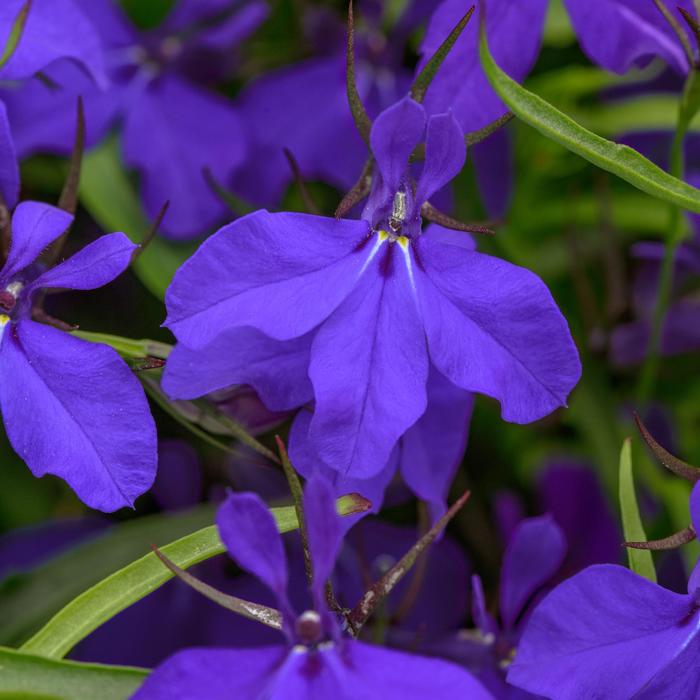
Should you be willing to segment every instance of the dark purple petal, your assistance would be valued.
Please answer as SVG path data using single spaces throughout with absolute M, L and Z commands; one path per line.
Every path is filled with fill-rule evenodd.
M 372 152 L 376 160 L 385 188 L 393 193 L 399 190 L 408 168 L 408 161 L 411 154 L 423 137 L 426 124 L 426 113 L 422 106 L 409 97 L 406 97 L 381 113 L 374 122 L 370 139 Z M 435 157 L 435 165 L 440 159 L 439 152 Z
M 689 507 L 692 523 L 695 529 L 700 531 L 700 481 L 694 485 L 694 486 L 691 492 Z
M 687 589 L 690 595 L 696 595 L 696 593 L 700 588 L 700 561 L 696 563 L 696 564 L 689 578 Z M 694 496 L 697 500 L 697 497 L 694 493 Z
M 120 275 L 130 264 L 133 252 L 137 247 L 124 233 L 113 233 L 100 237 L 63 262 L 41 274 L 31 285 L 31 289 L 50 288 L 62 288 L 82 290 L 90 290 L 104 286 Z
M 432 361 L 439 370 L 460 387 L 497 398 L 501 403 L 503 418 L 511 422 L 524 423 L 539 419 L 566 403 L 567 396 L 580 377 L 581 364 L 567 325 L 545 285 L 533 273 L 500 260 L 450 245 L 443 245 L 421 237 L 417 250 L 425 271 L 417 268 L 415 275 Z
M 611 565 L 596 565 L 567 580 L 547 596 L 535 610 L 522 637 L 515 660 L 508 674 L 509 682 L 537 694 L 565 699 L 590 697 L 611 698 L 671 698 L 692 697 L 680 691 L 688 681 L 698 683 L 698 667 L 694 662 L 685 664 L 683 673 L 675 673 L 675 679 L 668 679 L 667 671 L 686 648 L 695 649 L 699 614 L 691 597 L 670 592 L 622 567 Z M 645 691 L 658 676 L 669 682 L 661 695 L 648 695 Z
M 159 441 L 158 454 L 158 472 L 151 493 L 162 509 L 172 511 L 188 508 L 198 503 L 202 493 L 203 480 L 201 467 L 197 453 L 193 447 L 182 440 L 176 439 L 169 439 Z
M 428 240 L 431 240 L 441 244 L 452 245 L 474 252 L 477 248 L 474 236 L 469 233 L 446 228 L 438 224 L 432 223 L 425 227 L 421 235 Z
M 424 412 L 426 404 L 425 388 L 428 372 L 428 360 L 424 332 L 416 304 L 408 258 L 401 244 L 386 242 L 380 245 L 368 268 L 354 290 L 320 328 L 312 344 L 309 374 L 314 387 L 316 405 L 309 435 L 320 457 L 332 469 L 357 478 L 370 478 L 382 470 L 399 438 Z
M 475 145 L 469 150 L 474 166 L 479 193 L 489 216 L 498 219 L 504 217 L 509 207 L 514 185 L 514 172 L 513 151 L 508 130 L 504 127 L 482 142 Z
M 249 384 L 256 390 L 267 408 L 276 411 L 291 410 L 313 399 L 313 390 L 307 373 L 311 338 L 307 335 L 287 341 L 274 341 L 253 328 L 244 327 L 224 332 L 211 343 L 200 350 L 191 350 L 181 343 L 176 344 L 167 361 L 162 382 L 163 388 L 172 399 L 193 399 L 223 388 L 238 384 Z
M 623 74 L 636 65 L 643 65 L 653 58 L 660 56 L 676 70 L 684 74 L 688 71 L 688 62 L 680 43 L 665 19 L 653 2 L 638 2 L 634 0 L 565 0 L 565 4 L 582 47 L 592 61 L 611 71 Z M 676 16 L 680 25 L 685 26 L 684 20 L 674 9 L 679 4 L 694 15 L 691 0 L 680 0 L 667 6 Z
M 243 158 L 245 145 L 238 116 L 230 103 L 219 96 L 170 75 L 155 80 L 135 98 L 126 115 L 123 136 L 123 149 L 126 163 L 140 171 L 142 183 L 142 196 L 148 216 L 154 220 L 166 200 L 170 202 L 170 207 L 161 227 L 164 233 L 179 239 L 197 236 L 226 217 L 228 209 L 207 183 L 202 171 L 207 167 L 218 181 L 225 182 Z
M 2 340 L 1 355 L 0 407 L 10 443 L 37 477 L 50 473 L 64 478 L 86 504 L 95 509 L 110 511 L 133 504 L 134 500 L 152 485 L 156 470 L 156 429 L 140 383 L 113 349 L 103 345 L 86 342 L 54 328 L 24 320 L 15 326 L 7 326 Z
M 286 557 L 279 532 L 275 520 L 261 498 L 253 493 L 229 493 L 227 499 L 220 507 L 217 513 L 216 521 L 220 536 L 232 558 L 244 569 L 259 578 L 278 597 L 284 615 L 289 615 L 289 605 L 287 597 L 288 570 Z
M 279 668 L 284 662 L 287 652 L 283 645 L 256 649 L 235 650 L 231 649 L 190 649 L 179 652 L 157 667 L 133 696 L 133 700 L 225 700 L 264 697 L 266 689 L 270 686 Z
M 478 40 L 481 17 L 478 8 L 435 77 L 426 96 L 426 108 L 429 114 L 443 113 L 452 108 L 464 131 L 474 131 L 484 127 L 508 111 L 490 86 L 481 67 L 478 52 Z M 529 0 L 525 2 L 513 2 L 509 0 L 488 0 L 486 24 L 490 48 L 498 65 L 515 80 L 520 81 L 527 75 L 534 63 L 539 50 L 544 22 L 548 4 L 547 0 Z M 421 69 L 469 9 L 469 4 L 459 0 L 443 0 L 433 14 L 420 50 L 421 58 L 417 70 Z
M 506 549 L 502 565 L 500 595 L 500 611 L 504 626 L 508 630 L 513 629 L 517 619 L 527 603 L 540 587 L 553 577 L 563 562 L 566 551 L 566 539 L 561 529 L 549 515 L 526 519 L 518 525 Z
M 11 247 L 4 267 L 0 272 L 0 278 L 7 283 L 14 276 L 33 263 L 43 250 L 64 232 L 72 224 L 73 216 L 64 211 L 52 206 L 38 202 L 28 201 L 19 203 L 14 212 L 11 224 L 12 232 Z
M 4 104 L 0 101 L 0 196 L 9 210 L 13 209 L 17 203 L 19 195 L 20 179 L 18 162 L 7 116 L 7 112 Z
M 16 48 L 5 65 L 0 68 L 0 80 L 19 80 L 28 78 L 57 60 L 66 57 L 74 60 L 93 76 L 98 83 L 106 84 L 102 44 L 94 27 L 73 0 L 33 0 L 19 41 Z M 25 0 L 4 0 L 0 6 L 0 46 L 4 47 Z
M 461 170 L 465 162 L 467 149 L 462 131 L 458 122 L 451 113 L 431 116 L 428 122 L 427 130 L 425 159 L 424 166 L 417 184 L 415 199 L 418 206 L 430 199 L 432 195 L 450 182 Z
M 262 210 L 237 220 L 222 229 L 203 244 L 194 256 L 179 269 L 166 295 L 168 318 L 166 324 L 181 342 L 192 348 L 203 348 L 225 330 L 242 326 L 251 326 L 274 338 L 285 340 L 303 335 L 327 317 L 342 301 L 354 286 L 371 251 L 370 246 L 358 249 L 369 233 L 366 222 L 333 219 L 293 213 L 272 214 Z
M 450 486 L 463 455 L 466 446 L 474 400 L 474 395 L 457 387 L 433 368 L 430 372 L 427 384 L 427 407 L 424 413 L 412 427 L 407 430 L 400 442 L 400 467 L 404 480 L 418 498 L 428 503 L 432 521 L 439 519 L 446 510 L 446 501 Z
M 476 626 L 484 636 L 490 635 L 495 637 L 499 632 L 497 622 L 488 611 L 481 577 L 477 575 L 472 575 L 472 608 L 471 606 L 472 617 Z

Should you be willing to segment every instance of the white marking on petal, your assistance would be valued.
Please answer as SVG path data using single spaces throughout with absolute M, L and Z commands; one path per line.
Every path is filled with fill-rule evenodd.
M 5 329 L 5 328 L 10 321 L 10 317 L 6 315 L 2 314 L 1 316 L 0 314 L 0 340 L 2 339 Z
M 362 275 L 378 252 L 381 246 L 389 239 L 389 234 L 385 231 L 381 230 L 377 232 L 377 239 L 364 264 L 360 271 L 360 275 Z
M 405 237 L 399 237 L 398 242 L 402 251 L 407 269 L 412 290 L 416 297 L 416 289 L 413 269 L 413 265 L 410 253 L 410 240 Z

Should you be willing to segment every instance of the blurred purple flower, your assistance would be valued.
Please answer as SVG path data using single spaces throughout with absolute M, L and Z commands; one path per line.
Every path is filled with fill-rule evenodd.
M 70 61 L 59 61 L 28 82 L 2 91 L 0 97 L 5 101 L 20 158 L 39 152 L 67 154 L 71 147 L 77 95 L 84 96 L 88 146 L 99 143 L 111 128 L 119 123 L 124 161 L 140 173 L 142 198 L 149 218 L 154 219 L 165 201 L 170 201 L 170 210 L 162 225 L 163 233 L 179 239 L 199 235 L 222 220 L 228 209 L 204 180 L 203 169 L 208 168 L 215 178 L 225 183 L 245 155 L 245 139 L 237 112 L 225 98 L 200 86 L 190 78 L 211 80 L 212 75 L 198 75 L 202 66 L 218 66 L 233 46 L 247 35 L 266 17 L 267 7 L 263 0 L 247 2 L 224 0 L 179 0 L 161 27 L 150 32 L 139 32 L 131 25 L 116 0 L 81 0 L 80 6 L 98 30 L 102 41 L 102 49 L 111 83 L 107 90 L 98 90 Z
M 466 155 L 462 132 L 451 114 L 428 117 L 421 106 L 407 97 L 376 118 L 370 140 L 379 169 L 361 221 L 328 219 L 304 214 L 256 212 L 218 231 L 178 272 L 167 293 L 168 326 L 180 341 L 167 364 L 162 386 L 172 398 L 192 398 L 236 382 L 254 385 L 270 409 L 284 409 L 316 401 L 307 436 L 317 461 L 349 478 L 369 479 L 382 472 L 401 436 L 425 414 L 430 364 L 462 391 L 480 392 L 500 400 L 504 419 L 522 424 L 541 418 L 563 404 L 580 375 L 580 361 L 565 321 L 541 280 L 526 270 L 468 249 L 471 244 L 455 245 L 451 233 L 433 226 L 421 231 L 421 205 L 460 171 Z M 425 139 L 427 156 L 415 190 L 408 166 L 410 153 Z
M 297 616 L 291 607 L 287 594 L 288 575 L 287 562 L 275 522 L 262 501 L 255 494 L 230 494 L 216 518 L 220 534 L 232 557 L 274 592 L 282 613 L 286 643 L 254 649 L 194 649 L 182 651 L 157 668 L 133 697 L 137 700 L 186 698 L 214 700 L 235 695 L 247 698 L 306 698 L 353 697 L 359 700 L 373 698 L 420 698 L 435 694 L 441 698 L 490 698 L 489 694 L 465 671 L 448 663 L 371 646 L 343 635 L 336 619 L 326 607 L 324 586 L 333 569 L 342 539 L 334 498 L 324 481 L 313 480 L 306 486 L 305 499 L 309 540 L 314 569 L 312 588 L 313 608 Z
M 696 697 L 700 681 L 696 663 L 700 645 L 699 566 L 695 568 L 688 584 L 688 594 L 673 593 L 620 566 L 598 565 L 587 569 L 561 584 L 535 610 L 522 637 L 515 660 L 508 673 L 508 680 L 519 687 L 555 699 L 581 699 L 590 697 L 649 700 Z
M 135 245 L 121 232 L 101 237 L 51 269 L 43 269 L 38 255 L 70 227 L 74 217 L 62 210 L 37 202 L 20 202 L 11 220 L 11 246 L 0 275 L 0 408 L 10 444 L 38 478 L 49 472 L 65 479 L 87 506 L 109 512 L 131 504 L 152 485 L 156 470 L 156 428 L 140 383 L 115 351 L 104 345 L 88 342 L 56 328 L 32 321 L 34 297 L 44 289 L 92 290 L 105 285 L 128 268 Z

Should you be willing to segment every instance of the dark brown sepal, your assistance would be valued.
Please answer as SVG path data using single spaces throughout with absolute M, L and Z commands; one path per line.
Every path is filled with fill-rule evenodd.
M 155 237 L 160 226 L 166 214 L 170 204 L 170 202 L 166 201 L 161 208 L 156 218 L 137 247 L 133 251 L 131 259 L 131 265 L 135 262 L 145 250 Z
M 421 215 L 427 220 L 445 227 L 451 229 L 475 234 L 492 236 L 496 233 L 492 228 L 483 225 L 466 223 L 453 218 L 437 209 L 427 201 L 421 206 Z
M 371 191 L 372 176 L 374 165 L 374 160 L 371 156 L 366 162 L 363 168 L 361 175 L 353 186 L 343 198 L 339 204 L 335 212 L 335 217 L 338 219 L 342 218 L 357 204 L 367 197 Z
M 283 147 L 283 151 L 292 172 L 295 183 L 297 185 L 306 213 L 320 215 L 320 210 L 313 199 L 304 180 L 298 163 L 290 150 Z
M 369 147 L 372 123 L 363 104 L 359 94 L 356 81 L 355 62 L 354 39 L 354 21 L 353 0 L 350 0 L 348 6 L 347 38 L 346 57 L 347 62 L 346 69 L 346 90 L 350 109 L 357 129 L 364 141 Z
M 692 525 L 666 538 L 643 542 L 626 542 L 622 545 L 629 548 L 644 550 L 659 551 L 674 549 L 680 546 L 688 543 L 695 539 L 697 535 Z

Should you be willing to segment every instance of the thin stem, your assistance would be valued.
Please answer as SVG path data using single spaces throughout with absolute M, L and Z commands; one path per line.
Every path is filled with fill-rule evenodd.
M 688 36 L 683 28 L 662 0 L 653 0 L 654 4 L 664 17 L 679 40 L 685 53 L 691 68 L 695 63 L 695 56 Z

